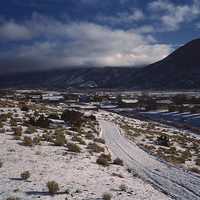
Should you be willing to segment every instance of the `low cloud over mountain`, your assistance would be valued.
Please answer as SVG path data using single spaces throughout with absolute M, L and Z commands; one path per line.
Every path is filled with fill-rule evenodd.
M 128 66 L 135 67 L 147 65 L 162 59 L 170 54 L 175 48 L 199 35 L 200 2 L 196 0 L 189 1 L 155 0 L 148 1 L 144 0 L 112 0 L 108 1 L 92 0 L 47 0 L 41 1 L 9 0 L 2 3 L 0 9 L 0 73 L 51 69 L 77 67 Z
M 156 39 L 149 35 L 143 35 L 133 30 L 126 30 L 110 28 L 111 27 L 85 22 L 63 22 L 36 14 L 34 14 L 31 19 L 18 23 L 13 20 L 5 21 L 0 25 L 0 36 L 2 43 L 10 43 L 10 48 L 6 48 L 3 53 L 0 54 L 0 62 L 3 63 L 6 68 L 9 66 L 9 70 L 23 70 L 41 68 L 45 69 L 54 67 L 75 66 L 138 66 L 148 64 L 158 60 L 168 55 L 171 51 L 170 45 L 163 44 L 159 44 Z M 15 42 L 15 46 L 11 44 Z

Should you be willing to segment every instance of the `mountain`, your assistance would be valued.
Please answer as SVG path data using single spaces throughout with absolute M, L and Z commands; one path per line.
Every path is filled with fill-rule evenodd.
M 106 67 L 102 68 L 96 67 L 89 68 L 71 68 L 55 70 L 44 71 L 28 72 L 5 75 L 0 76 L 0 88 L 38 88 L 61 89 L 65 89 L 70 87 L 79 88 L 124 88 L 128 87 L 125 80 L 131 80 L 135 73 L 139 69 L 132 68 L 116 67 Z
M 200 39 L 196 39 L 179 48 L 167 57 L 160 61 L 142 68 L 124 67 L 109 67 L 99 68 L 95 67 L 81 68 L 71 68 L 45 71 L 27 72 L 13 74 L 3 75 L 0 76 L 0 88 L 48 88 L 63 89 L 71 87 L 80 88 L 111 88 L 134 89 L 196 89 L 200 89 L 200 58 L 199 54 L 200 50 Z
M 199 54 L 200 50 L 200 39 L 196 39 L 179 48 L 170 55 L 160 61 L 143 68 L 135 75 L 132 81 L 132 85 L 138 86 L 141 88 L 145 88 L 150 89 L 148 88 L 161 89 L 200 89 L 200 58 Z

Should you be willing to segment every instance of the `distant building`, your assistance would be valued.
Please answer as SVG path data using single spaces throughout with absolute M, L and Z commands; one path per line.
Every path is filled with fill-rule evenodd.
M 41 99 L 41 95 L 30 95 L 29 98 L 33 100 L 36 100 Z
M 66 127 L 69 125 L 67 124 L 66 123 L 64 120 L 52 119 L 48 119 L 49 121 L 50 127 L 56 128 L 59 127 Z
M 104 101 L 100 104 L 100 108 L 103 109 L 111 109 L 116 108 L 119 106 L 117 105 L 112 103 L 112 101 Z
M 134 108 L 138 106 L 139 101 L 136 99 L 122 99 L 120 103 L 120 107 L 132 107 L 130 108 L 134 107 Z
M 43 101 L 52 102 L 59 102 L 64 100 L 64 97 L 61 95 L 56 95 L 48 94 L 44 94 L 46 95 L 42 95 L 42 99 Z
M 156 103 L 159 104 L 169 104 L 167 105 L 172 104 L 174 104 L 172 103 L 174 102 L 169 99 L 165 99 L 163 100 L 157 100 Z

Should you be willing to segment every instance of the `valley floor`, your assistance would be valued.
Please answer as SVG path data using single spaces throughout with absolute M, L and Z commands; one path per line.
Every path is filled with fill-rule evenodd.
M 29 147 L 21 145 L 19 140 L 14 140 L 12 131 L 10 131 L 8 126 L 6 132 L 0 134 L 0 159 L 2 163 L 2 167 L 0 169 L 0 200 L 14 199 L 27 200 L 35 199 L 50 200 L 80 200 L 101 200 L 104 193 L 108 193 L 112 194 L 112 199 L 119 200 L 168 200 L 170 198 L 154 188 L 149 184 L 137 177 L 135 177 L 127 171 L 126 166 L 111 165 L 107 167 L 102 167 L 96 163 L 97 155 L 89 153 L 84 150 L 78 154 L 68 152 L 65 147 L 59 147 L 45 143 Z M 54 195 L 49 195 L 46 185 L 47 181 L 55 181 L 59 183 L 60 191 Z M 30 178 L 26 181 L 20 178 L 21 173 L 28 170 L 30 173 Z M 126 188 L 126 191 L 122 191 L 119 187 L 123 184 Z
M 122 158 L 127 165 L 131 168 L 136 175 L 149 182 L 153 184 L 157 188 L 169 195 L 173 198 L 180 200 L 200 200 L 200 176 L 174 166 L 168 163 L 164 162 L 149 154 L 137 146 L 135 142 L 132 142 L 128 139 L 126 137 L 120 127 L 114 123 L 108 120 L 109 117 L 113 122 L 113 115 L 111 118 L 111 114 L 107 114 L 107 120 L 104 120 L 106 113 L 103 113 L 103 117 L 99 117 L 102 130 L 103 137 L 104 137 L 108 146 L 111 150 L 115 156 Z M 117 122 L 119 123 L 119 118 Z

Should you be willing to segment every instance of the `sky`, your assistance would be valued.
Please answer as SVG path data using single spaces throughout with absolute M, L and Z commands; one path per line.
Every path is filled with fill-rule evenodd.
M 11 72 L 52 69 L 56 68 L 79 67 L 125 66 L 137 67 L 144 66 L 164 58 L 177 48 L 191 40 L 199 37 L 200 31 L 200 0 L 2 0 L 0 8 L 0 72 Z

